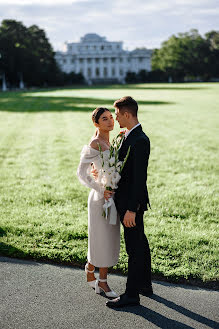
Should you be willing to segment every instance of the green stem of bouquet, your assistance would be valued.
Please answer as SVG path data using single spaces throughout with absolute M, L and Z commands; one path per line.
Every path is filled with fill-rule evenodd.
M 102 160 L 102 168 L 104 166 L 104 162 L 102 149 L 101 145 L 98 143 L 97 142 L 98 146 Z
M 127 153 L 121 168 L 119 173 L 121 174 L 122 171 L 128 158 L 130 151 L 131 146 L 129 146 Z

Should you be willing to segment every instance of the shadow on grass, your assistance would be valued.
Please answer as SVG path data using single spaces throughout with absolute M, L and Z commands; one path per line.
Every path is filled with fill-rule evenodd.
M 104 89 L 123 89 L 142 90 L 177 90 L 181 91 L 194 90 L 200 90 L 209 89 L 209 87 L 203 86 L 190 86 L 181 84 L 177 86 L 178 85 L 172 85 L 167 86 L 166 84 L 162 86 L 163 85 L 157 84 L 159 85 L 154 85 L 154 84 L 150 86 L 149 84 L 143 86 L 143 84 L 138 84 L 140 85 L 134 84 L 128 84 L 124 85 L 113 85 L 99 86 L 97 85 L 90 88 L 97 89 L 99 88 Z
M 1 95 L 0 100 L 0 111 L 5 112 L 64 112 L 68 111 L 79 112 L 89 112 L 93 111 L 97 107 L 101 107 L 99 106 L 107 107 L 114 112 L 113 104 L 115 99 L 84 98 L 80 97 L 53 97 L 35 96 L 27 96 L 23 94 L 16 93 L 16 94 Z M 174 102 L 156 101 L 138 101 L 139 106 L 144 105 L 150 106 L 159 105 L 170 105 L 175 104 Z
M 24 259 L 29 260 L 27 259 L 32 259 L 29 255 L 29 254 L 11 245 L 1 242 L 0 243 L 0 256 L 3 257 L 9 257 L 10 259 L 10 263 L 20 263 L 29 265 L 33 265 L 32 262 L 31 264 L 24 260 Z M 0 237 L 6 236 L 7 234 L 7 232 L 2 228 L 0 228 Z M 0 262 L 6 262 L 9 260 L 4 260 L 0 259 Z M 12 259 L 15 258 L 19 258 L 19 260 L 17 259 Z M 35 264 L 34 262 L 34 265 L 38 265 L 39 264 Z
M 67 90 L 72 90 L 87 89 L 91 90 L 100 89 L 124 89 L 122 90 L 128 89 L 139 90 L 137 89 L 148 90 L 182 90 L 180 91 L 209 89 L 211 88 L 205 85 L 200 85 L 200 82 L 197 86 L 196 83 L 175 83 L 171 84 L 165 83 L 143 83 L 135 84 L 131 83 L 133 84 L 127 84 L 121 85 L 123 84 L 103 85 L 94 85 L 90 86 L 86 85 L 79 85 L 69 86 L 49 88 L 39 88 L 38 91 L 44 91 Z

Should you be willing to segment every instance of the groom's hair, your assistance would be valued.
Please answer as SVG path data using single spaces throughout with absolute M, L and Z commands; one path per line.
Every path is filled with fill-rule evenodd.
M 136 101 L 130 96 L 125 96 L 121 98 L 120 99 L 115 101 L 113 105 L 114 107 L 119 109 L 121 113 L 128 112 L 132 114 L 132 116 L 137 117 L 138 105 Z

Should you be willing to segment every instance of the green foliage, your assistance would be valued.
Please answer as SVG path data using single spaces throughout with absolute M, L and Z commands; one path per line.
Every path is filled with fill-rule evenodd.
M 218 230 L 218 132 L 219 84 L 176 84 L 145 84 L 117 86 L 83 87 L 59 90 L 44 90 L 33 92 L 10 92 L 0 93 L 0 240 L 0 254 L 24 258 L 46 259 L 74 264 L 85 264 L 87 252 L 87 201 L 89 190 L 79 183 L 76 173 L 82 147 L 88 143 L 95 130 L 91 118 L 92 110 L 98 106 L 107 107 L 113 111 L 113 102 L 123 95 L 132 95 L 139 103 L 139 119 L 151 142 L 151 152 L 148 171 L 148 186 L 152 209 L 146 212 L 144 217 L 145 232 L 148 237 L 152 254 L 152 273 L 175 281 L 181 278 L 214 281 L 218 278 Z M 119 262 L 114 268 L 127 273 L 127 259 L 122 228 L 121 233 L 121 250 Z M 112 132 L 111 139 L 119 133 L 119 126 L 115 123 L 115 131 Z
M 56 63 L 54 56 L 55 54 L 49 41 L 45 34 L 44 30 L 40 29 L 37 25 L 33 25 L 28 28 L 26 27 L 20 22 L 13 20 L 3 20 L 0 27 L 0 73 L 4 72 L 6 76 L 8 84 L 12 86 L 18 85 L 21 76 L 27 86 L 50 86 L 79 83 L 83 83 L 83 76 L 80 74 L 73 73 L 68 74 L 61 72 Z
M 159 69 L 148 72 L 150 71 L 142 70 L 137 73 L 133 72 L 127 72 L 125 80 L 126 80 L 126 83 L 136 83 L 155 82 L 161 82 L 168 81 L 168 75 L 164 72 Z
M 194 29 L 184 33 L 179 33 L 177 36 L 173 35 L 168 40 L 163 42 L 161 48 L 154 51 L 152 58 L 152 70 L 159 70 L 164 72 L 169 76 L 170 76 L 176 81 L 184 81 L 184 79 L 188 79 L 197 78 L 207 80 L 213 77 L 219 77 L 219 59 L 218 61 L 219 50 L 218 46 L 219 32 L 215 31 L 212 31 L 206 34 L 204 39 L 199 33 Z

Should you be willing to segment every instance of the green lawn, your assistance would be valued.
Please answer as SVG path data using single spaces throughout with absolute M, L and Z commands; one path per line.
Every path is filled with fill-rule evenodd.
M 28 257 L 81 264 L 85 264 L 87 249 L 87 197 L 90 190 L 79 184 L 76 174 L 81 149 L 83 145 L 88 143 L 94 131 L 90 113 L 96 107 L 102 105 L 113 109 L 113 101 L 125 95 L 132 95 L 139 103 L 139 118 L 144 130 L 151 140 L 151 153 L 148 174 L 148 185 L 152 209 L 145 213 L 145 231 L 149 240 L 152 254 L 152 268 L 154 277 L 165 277 L 170 280 L 191 279 L 206 282 L 218 279 L 218 164 L 219 84 L 146 84 L 66 89 L 0 93 L 0 233 L 1 241 L 0 254 L 24 258 Z M 127 269 L 127 261 L 122 230 L 120 262 L 114 268 L 126 273 Z M 112 137 L 120 131 L 117 122 Z

